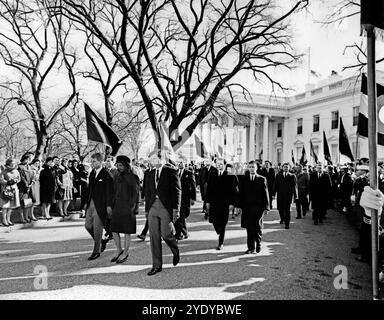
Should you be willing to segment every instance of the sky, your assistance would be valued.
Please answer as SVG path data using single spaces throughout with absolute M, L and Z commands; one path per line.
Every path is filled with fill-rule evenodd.
M 330 75 L 333 69 L 343 77 L 347 77 L 356 73 L 356 69 L 342 72 L 342 68 L 356 61 L 351 49 L 344 54 L 345 47 L 354 43 L 360 44 L 363 38 L 360 35 L 360 14 L 349 19 L 340 25 L 334 25 L 326 26 L 323 24 L 314 22 L 317 20 L 323 20 L 325 16 L 334 10 L 334 3 L 342 0 L 312 0 L 308 10 L 295 15 L 292 19 L 292 29 L 294 37 L 293 46 L 298 54 L 305 54 L 302 64 L 292 71 L 275 71 L 272 76 L 282 82 L 285 86 L 294 89 L 288 94 L 291 95 L 304 91 L 305 85 L 308 81 L 308 73 L 310 68 L 322 76 L 318 78 L 311 77 L 310 82 L 315 83 L 325 79 Z M 89 80 L 85 81 L 81 81 L 81 85 L 86 85 L 86 95 L 87 101 L 98 109 L 102 108 L 100 87 L 92 81 Z M 250 75 L 241 73 L 240 81 L 253 93 L 262 93 L 269 94 L 271 90 L 256 83 Z M 377 45 L 377 56 L 384 56 L 384 42 L 376 41 Z M 4 69 L 0 62 L 0 70 L 3 76 L 9 74 L 9 69 Z M 284 0 L 283 5 L 286 6 L 296 1 L 292 0 Z M 384 62 L 376 66 L 384 72 Z M 308 68 L 308 50 L 310 47 L 310 65 Z

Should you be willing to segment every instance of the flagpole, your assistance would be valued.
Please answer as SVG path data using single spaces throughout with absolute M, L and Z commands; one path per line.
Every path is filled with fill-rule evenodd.
M 369 154 L 370 162 L 369 160 L 370 172 L 370 184 L 371 188 L 376 190 L 378 186 L 377 157 L 377 134 L 376 91 L 375 59 L 375 40 L 374 25 L 366 25 L 367 37 L 367 76 L 368 98 L 368 126 L 369 148 Z M 373 300 L 379 300 L 379 285 L 378 262 L 378 210 L 371 210 L 371 226 L 372 256 L 372 274 L 373 296 Z
M 310 46 L 308 49 L 308 73 L 307 78 L 308 76 L 307 81 L 308 85 L 310 82 Z

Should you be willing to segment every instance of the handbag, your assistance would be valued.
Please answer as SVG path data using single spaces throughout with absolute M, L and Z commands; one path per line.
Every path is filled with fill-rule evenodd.
M 30 207 L 34 204 L 33 203 L 31 198 L 24 198 L 26 199 L 21 199 L 22 203 L 23 203 L 23 207 L 26 208 Z
M 55 195 L 55 199 L 58 200 L 62 200 L 64 197 L 64 189 L 63 189 L 59 187 L 56 191 Z
M 14 190 L 11 188 L 7 187 L 3 189 L 0 196 L 2 200 L 10 201 L 14 200 L 15 196 Z

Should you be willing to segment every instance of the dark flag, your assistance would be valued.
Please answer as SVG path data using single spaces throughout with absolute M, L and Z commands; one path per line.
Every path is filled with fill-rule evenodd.
M 295 162 L 293 150 L 291 149 L 291 150 L 292 163 L 295 165 Z
M 318 162 L 318 157 L 314 149 L 314 147 L 312 143 L 312 140 L 310 140 L 310 156 L 314 158 L 316 165 Z
M 329 163 L 327 164 L 333 165 L 331 158 L 331 156 L 327 140 L 326 135 L 324 130 L 323 133 L 323 151 L 325 160 Z
M 202 158 L 208 157 L 208 152 L 204 145 L 205 144 L 201 141 L 197 135 L 195 135 L 195 144 L 197 155 Z
M 348 137 L 344 128 L 343 121 L 342 123 L 342 119 L 340 116 L 340 121 L 339 140 L 339 153 L 347 157 L 348 157 L 353 163 L 354 159 L 349 143 Z
M 358 120 L 357 133 L 360 137 L 364 137 L 368 138 L 368 105 L 367 82 L 367 76 L 363 72 L 361 83 L 361 99 L 359 111 L 359 116 Z M 378 135 L 377 140 L 378 145 L 384 146 L 384 124 L 379 117 L 379 113 L 382 107 L 384 107 L 384 86 L 379 83 L 378 82 L 383 81 L 384 84 L 384 76 L 383 79 L 377 79 L 377 86 L 376 84 L 377 92 L 377 120 L 378 118 L 377 125 L 378 123 L 377 130 Z M 378 74 L 379 77 L 382 74 Z
M 361 26 L 363 27 L 369 25 L 371 25 L 375 27 L 376 36 L 379 38 L 384 39 L 384 0 L 361 0 L 360 6 L 361 16 Z
M 307 161 L 305 148 L 303 145 L 302 151 L 302 155 L 300 159 L 300 164 L 302 165 L 306 165 L 307 163 Z
M 88 140 L 102 143 L 112 149 L 111 154 L 115 156 L 123 142 L 120 139 L 117 135 L 108 124 L 103 121 L 85 102 L 84 104 L 85 108 L 85 112 L 87 131 Z

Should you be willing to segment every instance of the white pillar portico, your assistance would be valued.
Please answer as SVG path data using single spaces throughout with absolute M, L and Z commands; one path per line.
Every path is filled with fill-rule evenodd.
M 288 145 L 288 134 L 289 136 L 288 129 L 289 124 L 288 122 L 288 118 L 284 118 L 283 125 L 283 163 L 286 162 L 291 162 L 291 150 Z
M 262 157 L 263 161 L 269 160 L 269 134 L 269 116 L 265 115 L 264 114 L 263 129 L 263 153 Z
M 261 150 L 260 149 L 260 137 L 261 139 L 260 129 L 261 129 L 259 124 L 256 124 L 255 129 L 255 158 L 258 159 L 259 159 L 259 155 Z
M 250 118 L 249 137 L 249 150 L 248 161 L 255 160 L 255 115 L 251 113 Z

